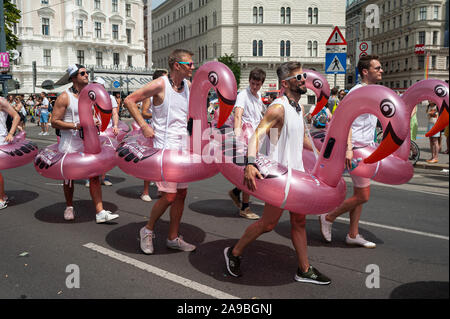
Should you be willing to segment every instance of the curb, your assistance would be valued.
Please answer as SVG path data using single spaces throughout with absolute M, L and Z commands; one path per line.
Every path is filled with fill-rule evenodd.
M 434 170 L 438 170 L 449 169 L 449 164 L 438 164 L 440 163 L 432 164 L 428 163 L 424 161 L 418 161 L 414 167 L 417 168 L 421 168 Z

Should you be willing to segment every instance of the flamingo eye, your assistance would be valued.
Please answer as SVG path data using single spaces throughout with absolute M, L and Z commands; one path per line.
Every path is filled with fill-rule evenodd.
M 212 85 L 216 86 L 218 84 L 219 78 L 216 72 L 210 72 L 208 76 L 208 78 Z
M 313 81 L 313 85 L 315 88 L 320 89 L 324 86 L 323 85 L 322 81 L 321 81 L 317 79 Z
M 96 97 L 96 95 L 94 91 L 89 91 L 88 96 L 89 94 L 89 98 L 93 101 L 95 101 Z
M 396 111 L 395 106 L 393 102 L 387 99 L 386 99 L 381 102 L 380 107 L 382 113 L 385 117 L 390 118 L 394 116 Z
M 445 97 L 447 94 L 447 88 L 441 85 L 437 85 L 439 86 L 436 86 L 434 90 L 436 95 L 440 97 Z

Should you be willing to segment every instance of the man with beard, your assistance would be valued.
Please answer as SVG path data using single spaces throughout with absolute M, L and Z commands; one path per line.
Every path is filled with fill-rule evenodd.
M 301 63 L 297 62 L 288 62 L 282 64 L 277 70 L 280 86 L 285 89 L 285 95 L 275 100 L 269 107 L 249 143 L 247 157 L 247 164 L 245 168 L 244 184 L 252 191 L 257 190 L 256 183 L 256 178 L 263 179 L 255 163 L 257 151 L 265 136 L 274 128 L 277 133 L 276 138 L 272 137 L 269 158 L 291 169 L 304 171 L 302 156 L 303 146 L 312 151 L 312 144 L 305 134 L 303 116 L 303 109 L 299 102 L 301 95 L 307 92 L 305 84 L 306 74 L 303 73 Z M 278 222 L 284 209 L 266 203 L 261 219 L 249 226 L 243 235 L 235 246 L 225 248 L 224 253 L 227 269 L 231 275 L 237 277 L 241 275 L 240 266 L 240 259 L 244 249 L 261 235 L 274 229 Z M 305 225 L 306 219 L 305 215 L 290 212 L 291 230 L 291 238 L 297 254 L 299 265 L 295 278 L 296 281 L 324 285 L 328 284 L 332 281 L 323 275 L 309 264 L 307 253 L 307 242 Z

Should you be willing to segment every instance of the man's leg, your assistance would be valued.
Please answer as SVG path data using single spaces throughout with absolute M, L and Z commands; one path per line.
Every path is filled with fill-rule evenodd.
M 69 181 L 67 185 L 65 180 L 64 182 L 63 180 L 63 189 L 66 202 L 66 208 L 64 212 L 64 219 L 69 221 L 74 219 L 75 214 L 73 205 L 73 201 L 74 187 L 73 181 Z
M 115 219 L 120 216 L 117 214 L 112 214 L 110 211 L 104 210 L 102 200 L 102 192 L 101 188 L 100 175 L 89 179 L 90 184 L 89 189 L 90 187 L 90 193 L 95 206 L 96 212 L 96 223 L 102 223 L 107 222 Z
M 156 223 L 163 214 L 164 214 L 168 207 L 174 203 L 176 198 L 177 193 L 167 193 L 163 191 L 161 191 L 161 196 L 153 206 L 151 211 L 149 220 L 146 226 L 145 226 L 148 230 L 153 231 Z
M 178 189 L 176 195 L 175 199 L 171 206 L 170 211 L 170 221 L 168 237 L 169 240 L 173 240 L 178 237 L 179 233 L 179 228 L 182 216 L 184 209 L 185 200 L 187 193 L 187 189 Z
M 361 206 L 362 210 L 362 205 L 368 201 L 370 197 L 370 186 L 362 188 L 354 187 L 354 192 L 353 196 L 347 199 L 338 207 L 332 212 L 326 215 L 326 220 L 329 222 L 335 222 L 336 218 L 347 212 L 353 211 L 356 207 Z M 359 215 L 361 214 L 361 210 L 358 212 L 354 213 L 354 217 L 359 221 Z

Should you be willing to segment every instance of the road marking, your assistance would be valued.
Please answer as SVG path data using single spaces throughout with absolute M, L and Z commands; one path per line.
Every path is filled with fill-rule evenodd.
M 387 229 L 391 230 L 404 232 L 419 235 L 429 237 L 446 240 L 449 241 L 449 237 L 430 233 L 413 230 L 385 225 L 370 222 L 360 221 L 359 220 L 359 224 L 361 224 L 375 227 Z M 350 219 L 341 217 L 336 218 L 343 221 L 350 222 Z
M 129 257 L 118 253 L 93 243 L 89 243 L 82 246 L 112 258 L 131 265 L 135 267 L 163 278 L 189 288 L 218 299 L 240 299 L 240 298 L 215 289 L 196 282 L 171 273 L 167 271 L 161 269 L 142 262 L 138 260 Z

